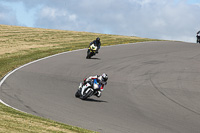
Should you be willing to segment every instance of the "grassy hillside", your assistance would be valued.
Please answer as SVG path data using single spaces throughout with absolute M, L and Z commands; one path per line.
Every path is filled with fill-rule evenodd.
M 149 41 L 159 41 L 155 39 L 140 38 L 136 37 L 125 36 L 102 34 L 70 31 L 54 30 L 47 29 L 31 28 L 15 26 L 0 25 L 0 78 L 10 71 L 24 64 L 34 60 L 61 52 L 84 48 L 88 47 L 89 43 L 97 37 L 101 37 L 102 46 L 110 45 L 131 43 Z M 0 132 L 93 132 L 83 129 L 63 124 L 42 118 L 24 113 L 14 110 L 0 103 Z

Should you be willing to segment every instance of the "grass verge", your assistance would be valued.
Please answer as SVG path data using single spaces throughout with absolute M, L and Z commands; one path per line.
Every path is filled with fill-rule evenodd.
M 10 71 L 22 65 L 32 61 L 38 59 L 55 54 L 67 51 L 84 48 L 88 47 L 89 43 L 97 37 L 101 37 L 102 46 L 120 44 L 134 43 L 138 42 L 151 41 L 160 41 L 156 39 L 141 38 L 132 36 L 125 36 L 113 35 L 82 32 L 69 31 L 55 30 L 46 29 L 32 28 L 22 27 L 16 26 L 0 25 L 0 78 Z M 94 132 L 88 130 L 60 123 L 43 118 L 20 112 L 10 108 L 0 103 L 0 132 L 70 132 L 76 132 L 87 133 Z

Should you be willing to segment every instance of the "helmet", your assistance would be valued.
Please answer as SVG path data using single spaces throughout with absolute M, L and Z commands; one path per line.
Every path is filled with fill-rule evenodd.
M 105 82 L 108 80 L 108 75 L 105 73 L 103 73 L 102 76 L 102 81 Z
M 97 36 L 96 41 L 100 42 L 100 38 L 98 37 Z

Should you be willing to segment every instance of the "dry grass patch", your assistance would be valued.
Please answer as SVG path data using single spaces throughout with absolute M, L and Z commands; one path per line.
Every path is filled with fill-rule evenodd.
M 78 43 L 87 45 L 92 41 L 98 36 L 102 39 L 102 44 L 105 45 L 109 45 L 110 42 L 113 42 L 110 44 L 117 44 L 120 40 L 125 42 L 127 43 L 134 42 L 134 40 L 144 41 L 144 38 L 134 37 L 123 36 L 113 35 L 99 34 L 95 33 L 81 32 L 70 31 L 52 30 L 47 29 L 31 28 L 15 26 L 0 25 L 0 55 L 2 55 L 6 53 L 13 53 L 34 48 L 44 48 L 61 46 L 71 44 L 78 44 Z

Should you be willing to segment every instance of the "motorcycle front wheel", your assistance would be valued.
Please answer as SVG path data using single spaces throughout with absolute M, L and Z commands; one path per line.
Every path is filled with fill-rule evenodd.
M 91 57 L 91 52 L 87 53 L 86 59 L 90 59 Z
M 79 90 L 75 93 L 75 97 L 79 98 L 80 96 Z
M 91 90 L 90 90 L 82 96 L 80 96 L 80 99 L 84 100 L 88 98 L 88 97 L 92 95 L 93 91 Z

